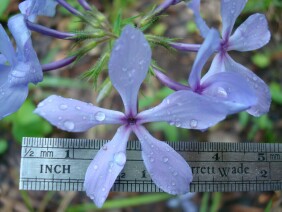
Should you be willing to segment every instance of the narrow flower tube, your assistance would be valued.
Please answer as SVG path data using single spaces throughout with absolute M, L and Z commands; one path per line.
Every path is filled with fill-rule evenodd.
M 79 4 L 86 10 L 91 10 L 91 7 L 86 0 L 78 0 Z
M 178 3 L 182 1 L 183 0 L 166 0 L 155 9 L 154 13 L 159 15 L 160 14 L 164 12 L 166 10 L 172 5 L 178 4 Z
M 72 57 L 65 58 L 61 60 L 46 64 L 42 65 L 42 69 L 44 73 L 45 72 L 55 70 L 66 66 L 69 65 L 75 61 L 77 57 L 75 56 L 70 56 Z
M 186 52 L 188 51 L 189 52 L 198 52 L 201 46 L 200 44 L 189 44 L 183 43 L 171 42 L 170 45 L 172 47 L 175 49 Z
M 29 29 L 33 31 L 35 31 L 44 35 L 60 39 L 73 39 L 71 38 L 75 36 L 75 34 L 71 33 L 58 31 L 53 29 L 51 29 L 47 27 L 33 23 L 27 20 L 26 19 L 26 24 Z
M 190 87 L 186 86 L 175 81 L 168 77 L 160 71 L 155 68 L 153 69 L 156 76 L 161 82 L 163 84 L 171 89 L 176 91 L 179 90 L 187 90 L 191 89 Z
M 81 12 L 80 12 L 73 7 L 64 0 L 56 0 L 57 2 L 71 13 L 77 16 L 82 16 Z

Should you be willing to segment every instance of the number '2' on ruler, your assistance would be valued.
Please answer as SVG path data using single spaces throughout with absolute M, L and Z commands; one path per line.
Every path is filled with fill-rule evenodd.
M 218 191 L 222 192 L 239 191 L 273 191 L 282 189 L 282 144 L 248 143 L 217 143 L 195 142 L 168 142 L 189 164 L 192 169 L 193 175 L 193 180 L 190 186 L 190 192 L 214 192 Z M 83 190 L 84 177 L 88 166 L 97 152 L 108 140 L 71 139 L 53 138 L 24 138 L 22 144 L 21 162 L 20 183 L 20 189 L 24 190 L 81 191 Z M 112 191 L 137 192 L 162 192 L 152 181 L 143 163 L 141 156 L 141 147 L 139 141 L 129 141 L 127 147 L 127 163 L 114 184 Z

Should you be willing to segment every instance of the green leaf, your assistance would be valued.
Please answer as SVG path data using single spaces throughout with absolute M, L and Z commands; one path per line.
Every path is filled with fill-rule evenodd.
M 179 140 L 179 134 L 180 136 L 179 130 L 178 128 L 174 126 L 170 126 L 168 123 L 164 122 L 160 122 L 158 123 L 153 123 L 149 125 L 149 128 L 153 131 L 163 132 L 165 136 L 165 139 L 171 141 L 175 141 Z
M 82 28 L 82 23 L 79 18 L 75 16 L 71 16 L 71 18 L 69 22 L 68 21 L 67 30 L 70 31 L 74 31 Z
M 27 100 L 17 112 L 11 115 L 12 121 L 12 133 L 15 139 L 20 143 L 22 139 L 22 137 L 43 137 L 50 133 L 51 133 L 52 129 L 51 125 L 49 123 L 39 116 L 33 113 L 35 107 L 33 103 L 31 101 Z
M 272 206 L 273 202 L 272 198 L 268 203 L 264 211 L 265 212 L 271 212 L 272 210 Z
M 0 15 L 1 18 L 4 14 L 7 8 L 10 3 L 10 0 L 1 0 Z
M 82 80 L 74 79 L 67 78 L 57 77 L 44 76 L 44 80 L 38 84 L 41 88 L 66 88 L 83 89 L 92 89 L 92 87 L 88 84 L 83 82 Z M 31 86 L 30 85 L 31 89 L 35 87 L 36 86 Z
M 206 191 L 202 197 L 202 199 L 200 207 L 200 212 L 208 212 L 208 208 L 210 207 L 208 207 L 209 203 L 208 205 L 209 201 L 209 193 L 207 192 Z
M 186 26 L 188 33 L 195 33 L 198 29 L 196 24 L 194 24 L 196 23 L 192 21 L 188 21 Z
M 146 37 L 146 38 L 150 44 L 154 45 L 158 45 L 163 47 L 172 52 L 176 50 L 170 46 L 170 43 L 175 41 L 178 39 L 174 38 L 169 38 L 161 36 L 151 35 L 152 34 L 148 34 L 144 36 Z
M 164 35 L 164 34 L 167 29 L 167 25 L 163 23 L 160 23 L 155 26 L 154 27 L 152 30 L 153 32 L 153 34 L 160 36 Z
M 128 25 L 129 24 L 133 25 L 134 24 L 134 20 L 141 16 L 140 14 L 138 15 L 123 19 L 122 22 L 122 26 Z
M 0 139 L 0 155 L 4 154 L 8 148 L 8 144 L 7 140 L 4 139 Z
M 147 204 L 151 204 L 157 202 L 164 201 L 172 197 L 173 196 L 165 193 L 157 193 L 159 194 L 154 194 L 142 195 L 134 197 L 120 199 L 110 200 L 106 201 L 102 208 L 97 208 L 93 203 L 87 204 L 78 205 L 67 208 L 67 212 L 82 212 L 90 210 L 97 210 L 110 209 L 114 209 L 130 207 L 138 206 Z
M 110 57 L 110 53 L 108 52 L 106 52 L 99 58 L 98 63 L 97 61 L 93 67 L 92 67 L 86 72 L 82 74 L 82 78 L 88 78 L 88 80 L 93 80 L 94 87 L 96 90 L 97 86 L 97 82 L 98 78 L 101 73 L 105 68 L 108 63 Z
M 246 126 L 248 123 L 250 117 L 247 112 L 242 112 L 240 113 L 239 114 L 239 122 L 242 127 L 246 127 Z
M 282 90 L 280 84 L 276 83 L 277 82 L 272 82 L 270 85 L 270 90 L 273 101 L 279 104 L 282 104 Z
M 252 59 L 251 57 L 253 63 L 260 68 L 265 68 L 269 66 L 270 64 L 270 56 L 266 54 L 258 53 L 256 53 L 253 57 L 252 55 Z
M 222 198 L 222 193 L 220 192 L 215 192 L 214 194 L 213 192 L 212 201 L 210 212 L 217 212 L 219 209 Z
M 114 34 L 119 35 L 121 31 L 122 16 L 122 12 L 120 9 L 118 13 L 117 12 L 117 17 L 115 19 L 113 26 L 113 30 Z
M 28 191 L 20 190 L 20 194 L 26 207 L 28 208 L 28 211 L 33 212 L 34 210 L 32 204 L 31 198 L 30 198 L 28 193 L 26 192 Z
M 98 103 L 102 101 L 110 92 L 112 88 L 112 84 L 109 78 L 107 78 L 103 83 L 100 89 L 99 90 L 98 97 L 97 95 L 96 102 Z
M 272 129 L 273 125 L 271 121 L 267 115 L 263 115 L 256 119 L 258 124 L 259 128 L 264 130 L 268 130 Z
M 155 103 L 162 100 L 162 99 L 166 97 L 172 93 L 174 92 L 170 89 L 166 87 L 163 87 L 155 93 L 154 92 L 154 96 L 143 96 L 143 97 L 139 99 L 139 104 L 140 110 L 144 110 L 147 107 L 154 105 L 154 103 Z

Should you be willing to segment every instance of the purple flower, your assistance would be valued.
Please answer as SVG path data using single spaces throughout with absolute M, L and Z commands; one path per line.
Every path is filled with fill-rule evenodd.
M 213 60 L 210 70 L 207 73 L 203 78 L 204 80 L 219 72 L 234 72 L 244 76 L 250 86 L 254 88 L 258 100 L 256 104 L 246 111 L 255 116 L 259 116 L 269 111 L 271 99 L 270 92 L 266 84 L 260 78 L 247 68 L 236 62 L 229 56 L 228 51 L 235 50 L 243 52 L 257 49 L 268 43 L 270 39 L 270 35 L 266 18 L 263 14 L 253 14 L 235 30 L 231 35 L 235 21 L 243 9 L 247 1 L 245 0 L 238 0 L 234 1 L 228 0 L 222 0 L 221 3 L 222 29 L 222 38 L 217 50 L 218 52 Z M 194 0 L 188 5 L 194 12 L 195 21 L 203 37 L 206 37 L 210 29 L 200 15 L 200 0 Z
M 99 208 L 103 204 L 117 176 L 123 168 L 126 161 L 126 146 L 130 133 L 134 131 L 141 143 L 142 149 L 142 156 L 146 167 L 156 185 L 166 192 L 173 194 L 183 194 L 189 192 L 189 185 L 192 180 L 192 173 L 190 168 L 184 159 L 166 143 L 162 142 L 151 136 L 142 124 L 150 122 L 167 122 L 178 127 L 190 129 L 205 129 L 225 118 L 226 114 L 231 108 L 227 105 L 218 105 L 218 100 L 208 97 L 204 97 L 196 93 L 189 90 L 178 91 L 170 95 L 166 98 L 158 105 L 148 110 L 138 113 L 137 108 L 137 97 L 140 86 L 147 74 L 151 59 L 151 50 L 142 32 L 130 26 L 126 26 L 123 30 L 120 38 L 116 41 L 110 58 L 109 67 L 109 75 L 114 87 L 115 87 L 121 96 L 125 107 L 124 113 L 94 106 L 77 100 L 69 99 L 53 95 L 49 97 L 40 103 L 35 111 L 37 113 L 62 130 L 73 132 L 80 132 L 101 124 L 118 124 L 122 125 L 117 131 L 113 139 L 104 146 L 97 154 L 89 166 L 86 173 L 84 186 L 87 194 L 95 203 Z
M 256 105 L 258 100 L 255 92 L 253 88 L 243 76 L 235 72 L 218 72 L 205 78 L 201 78 L 201 74 L 203 67 L 209 58 L 217 49 L 220 42 L 219 32 L 211 28 L 206 36 L 204 43 L 201 45 L 194 63 L 188 80 L 189 86 L 185 86 L 181 84 L 170 81 L 167 77 L 156 70 L 157 77 L 169 87 L 175 90 L 186 90 L 194 92 L 199 98 L 206 99 L 207 104 L 201 105 L 202 109 L 208 111 L 213 110 L 207 118 L 207 122 L 216 118 L 224 119 L 227 115 L 246 110 L 255 105 Z M 211 126 L 215 123 L 207 123 L 206 128 Z M 194 103 L 196 108 L 200 105 Z M 186 112 L 192 112 L 188 108 Z M 195 118 L 202 114 L 196 114 Z
M 21 15 L 16 15 L 9 19 L 8 26 L 16 42 L 17 46 L 17 50 L 15 51 L 12 44 L 3 27 L 0 25 L 0 71 L 0 119 L 18 110 L 25 100 L 28 94 L 28 83 L 37 83 L 42 81 L 43 75 L 40 63 L 34 50 L 32 46 L 32 42 L 30 37 L 30 33 L 26 26 L 24 22 L 24 17 Z
M 56 7 L 58 3 L 56 0 L 43 0 L 45 1 L 39 0 L 25 0 L 19 4 L 19 8 L 22 14 L 23 14 L 26 16 L 28 20 L 33 22 L 36 20 L 37 16 L 47 16 L 52 17 L 54 16 L 56 11 Z

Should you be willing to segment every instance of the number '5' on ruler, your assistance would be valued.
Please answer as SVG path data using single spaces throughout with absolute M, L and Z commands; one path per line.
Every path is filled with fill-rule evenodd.
M 193 174 L 193 180 L 190 186 L 190 192 L 214 192 L 218 191 L 222 192 L 239 191 L 273 191 L 282 189 L 282 144 L 248 143 L 217 143 L 195 142 L 168 142 L 191 166 Z M 84 177 L 88 166 L 99 149 L 109 141 L 103 140 L 48 138 L 24 138 L 22 144 L 21 162 L 20 183 L 20 189 L 24 190 L 81 191 L 83 190 Z M 141 157 L 141 147 L 139 141 L 129 141 L 127 147 L 127 163 L 114 184 L 112 191 L 137 192 L 162 192 L 153 182 L 146 170 Z

